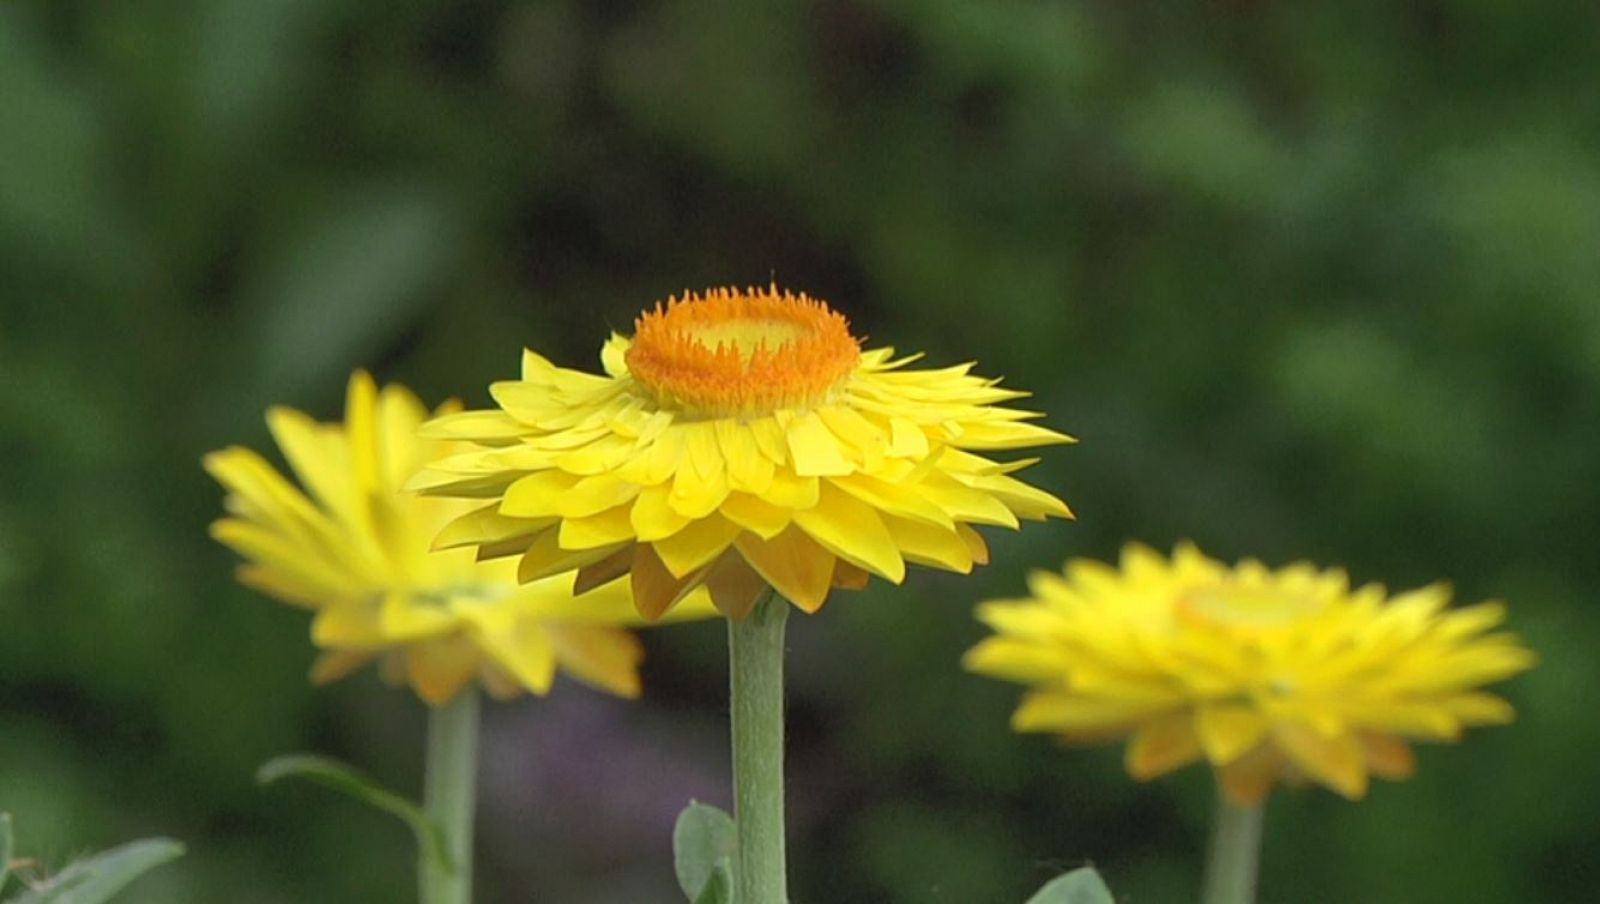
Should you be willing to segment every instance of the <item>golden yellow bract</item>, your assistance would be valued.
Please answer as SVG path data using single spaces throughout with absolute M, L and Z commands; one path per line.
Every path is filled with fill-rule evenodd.
M 478 562 L 469 550 L 431 552 L 431 540 L 441 527 L 472 506 L 457 501 L 424 498 L 402 491 L 401 485 L 429 459 L 451 451 L 450 444 L 418 437 L 417 428 L 430 415 L 412 393 L 397 384 L 378 389 L 369 375 L 359 371 L 350 379 L 345 423 L 322 424 L 293 409 L 273 408 L 267 416 L 273 435 L 305 491 L 293 485 L 256 452 L 237 446 L 206 455 L 205 467 L 227 490 L 228 516 L 213 524 L 212 535 L 248 560 L 238 568 L 240 581 L 282 600 L 314 610 L 312 641 L 325 651 L 312 668 L 313 681 L 332 681 L 377 658 L 386 679 L 409 683 L 428 703 L 444 703 L 476 677 L 496 696 L 548 692 L 557 670 L 621 696 L 637 696 L 640 645 L 620 624 L 638 623 L 626 586 L 618 585 L 575 601 L 571 573 L 519 585 L 513 566 L 503 562 Z M 685 613 L 710 611 L 703 600 Z
M 1241 804 L 1256 804 L 1282 779 L 1310 779 L 1354 800 L 1364 796 L 1371 775 L 1397 780 L 1411 775 L 1415 761 L 1408 740 L 1455 741 L 1465 726 L 1506 723 L 1514 717 L 1509 703 L 1477 688 L 1532 667 L 1535 656 L 1508 633 L 1487 633 L 1504 619 L 1503 606 L 1489 603 L 1448 611 L 1449 590 L 1440 584 L 1390 597 L 1378 584 L 1351 590 L 1344 572 L 1297 564 L 1274 572 L 1254 560 L 1229 568 L 1183 543 L 1170 560 L 1135 543 L 1124 550 L 1120 570 L 1101 563 L 1075 559 L 1062 574 L 1038 572 L 1030 580 L 1031 597 L 983 604 L 978 617 L 997 632 L 968 653 L 964 665 L 974 671 L 1032 686 L 1012 720 L 1018 731 L 1053 733 L 1071 742 L 1093 742 L 1129 736 L 1126 769 L 1142 781 L 1200 760 L 1211 762 L 1228 797 Z
M 424 493 L 479 498 L 487 503 L 447 526 L 438 539 L 440 547 L 474 546 L 482 557 L 519 556 L 519 577 L 529 581 L 577 567 L 580 591 L 628 576 L 641 614 L 656 618 L 703 585 L 722 613 L 741 618 L 769 586 L 806 611 L 818 610 L 833 587 L 860 588 L 872 574 L 899 583 L 908 561 L 965 573 L 988 557 L 976 523 L 1016 527 L 1020 518 L 1071 517 L 1063 502 L 1010 476 L 1032 460 L 1002 464 L 976 453 L 1071 441 L 1061 434 L 1027 422 L 1038 415 L 999 404 L 1025 395 L 969 373 L 971 365 L 916 371 L 886 348 L 862 352 L 843 318 L 820 301 L 773 288 L 687 294 L 640 316 L 633 339 L 613 335 L 602 350 L 603 376 L 560 368 L 530 351 L 524 353 L 522 378 L 490 386 L 499 409 L 445 415 L 423 428 L 430 436 L 473 442 L 476 450 L 432 463 L 411 485 Z

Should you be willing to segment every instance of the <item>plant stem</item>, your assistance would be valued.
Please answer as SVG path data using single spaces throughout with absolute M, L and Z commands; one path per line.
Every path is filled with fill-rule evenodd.
M 783 764 L 784 701 L 783 686 L 784 630 L 790 604 L 772 591 L 742 620 L 729 620 L 733 772 L 735 789 L 735 820 L 737 828 L 736 899 L 741 904 L 787 904 Z
M 468 686 L 448 703 L 430 709 L 427 731 L 424 802 L 425 812 L 441 836 L 448 862 L 443 862 L 436 849 L 425 850 L 419 859 L 420 901 L 424 904 L 469 904 L 471 899 L 473 832 L 480 702 L 479 693 L 475 686 Z
M 1255 904 L 1257 877 L 1262 835 L 1263 805 L 1241 806 L 1231 802 L 1223 793 L 1219 795 L 1205 878 L 1203 904 Z

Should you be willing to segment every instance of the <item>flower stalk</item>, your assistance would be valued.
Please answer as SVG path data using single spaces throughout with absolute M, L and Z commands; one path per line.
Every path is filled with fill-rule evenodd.
M 1242 806 L 1229 800 L 1225 794 L 1219 794 L 1205 877 L 1203 904 L 1255 904 L 1262 833 L 1263 804 Z
M 442 845 L 425 849 L 419 861 L 420 901 L 424 904 L 467 904 L 471 901 L 473 830 L 475 806 L 477 751 L 481 696 L 475 687 L 468 686 L 447 703 L 430 708 L 427 729 L 424 801 L 425 814 L 441 837 Z M 439 846 L 448 859 L 440 857 Z
M 737 835 L 736 900 L 748 904 L 787 904 L 783 756 L 784 708 L 783 683 L 784 629 L 790 605 L 775 592 L 767 592 L 745 619 L 729 619 L 731 735 Z

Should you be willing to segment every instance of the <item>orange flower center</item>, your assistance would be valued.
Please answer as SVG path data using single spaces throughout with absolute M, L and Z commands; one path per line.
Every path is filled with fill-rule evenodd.
M 853 371 L 860 357 L 859 341 L 850 334 L 846 319 L 819 300 L 772 288 L 766 289 L 711 289 L 702 294 L 687 293 L 640 315 L 625 359 L 631 375 L 662 403 L 713 416 L 766 414 L 779 409 L 811 406 L 825 401 Z

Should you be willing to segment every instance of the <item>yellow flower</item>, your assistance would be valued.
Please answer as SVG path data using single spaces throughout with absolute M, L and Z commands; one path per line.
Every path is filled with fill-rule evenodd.
M 1231 569 L 1183 543 L 1171 559 L 1133 543 L 1123 551 L 1121 570 L 1089 560 L 1070 561 L 1063 575 L 1037 571 L 1030 579 L 1031 598 L 983 604 L 978 616 L 998 633 L 968 652 L 964 665 L 970 670 L 1032 686 L 1011 721 L 1017 731 L 1054 733 L 1070 742 L 1093 742 L 1130 736 L 1125 765 L 1134 779 L 1147 780 L 1201 759 L 1211 762 L 1228 797 L 1241 804 L 1259 803 L 1279 779 L 1316 781 L 1353 800 L 1365 796 L 1370 774 L 1393 780 L 1410 776 L 1415 762 L 1408 740 L 1454 741 L 1466 726 L 1508 723 L 1514 716 L 1509 703 L 1477 688 L 1531 668 L 1536 657 L 1507 633 L 1487 633 L 1504 619 L 1504 607 L 1490 602 L 1446 612 L 1450 590 L 1438 584 L 1389 597 L 1379 584 L 1350 589 L 1345 573 L 1297 563 L 1275 572 L 1250 559 Z
M 548 692 L 557 669 L 614 694 L 631 697 L 639 693 L 640 644 L 617 624 L 637 621 L 625 586 L 573 599 L 571 574 L 520 585 L 509 562 L 477 562 L 470 551 L 430 552 L 431 537 L 470 505 L 451 500 L 425 499 L 400 488 L 428 459 L 449 452 L 449 444 L 418 437 L 417 428 L 430 414 L 410 391 L 396 384 L 378 390 L 369 374 L 357 372 L 349 382 L 345 424 L 319 424 L 298 411 L 274 407 L 267 416 L 273 435 L 307 493 L 293 486 L 256 452 L 238 446 L 206 455 L 205 467 L 227 490 L 228 516 L 213 523 L 212 535 L 247 559 L 237 571 L 241 582 L 286 602 L 313 609 L 312 640 L 324 651 L 313 667 L 312 679 L 319 684 L 340 678 L 376 658 L 386 679 L 408 683 L 430 704 L 446 702 L 476 677 L 496 696 Z
M 806 612 L 819 609 L 832 587 L 861 588 L 873 573 L 898 584 L 909 561 L 961 572 L 987 560 L 987 548 L 972 524 L 1017 526 L 1019 518 L 1071 517 L 1063 502 L 1008 475 L 1032 462 L 999 463 L 974 453 L 1069 441 L 1069 437 L 1026 422 L 1037 415 L 996 404 L 1026 395 L 969 374 L 970 366 L 912 371 L 886 347 L 862 353 L 844 318 L 821 302 L 774 289 L 719 290 L 672 300 L 639 317 L 632 340 L 614 334 L 602 351 L 604 377 L 560 368 L 530 351 L 524 354 L 522 379 L 491 386 L 499 410 L 450 414 L 423 428 L 433 436 L 474 441 L 477 451 L 433 463 L 413 487 L 431 493 L 493 500 L 444 529 L 441 546 L 477 545 L 481 555 L 520 555 L 519 576 L 530 581 L 577 566 L 580 590 L 629 575 L 639 612 L 654 619 L 703 584 L 723 614 L 742 618 L 769 585 Z

